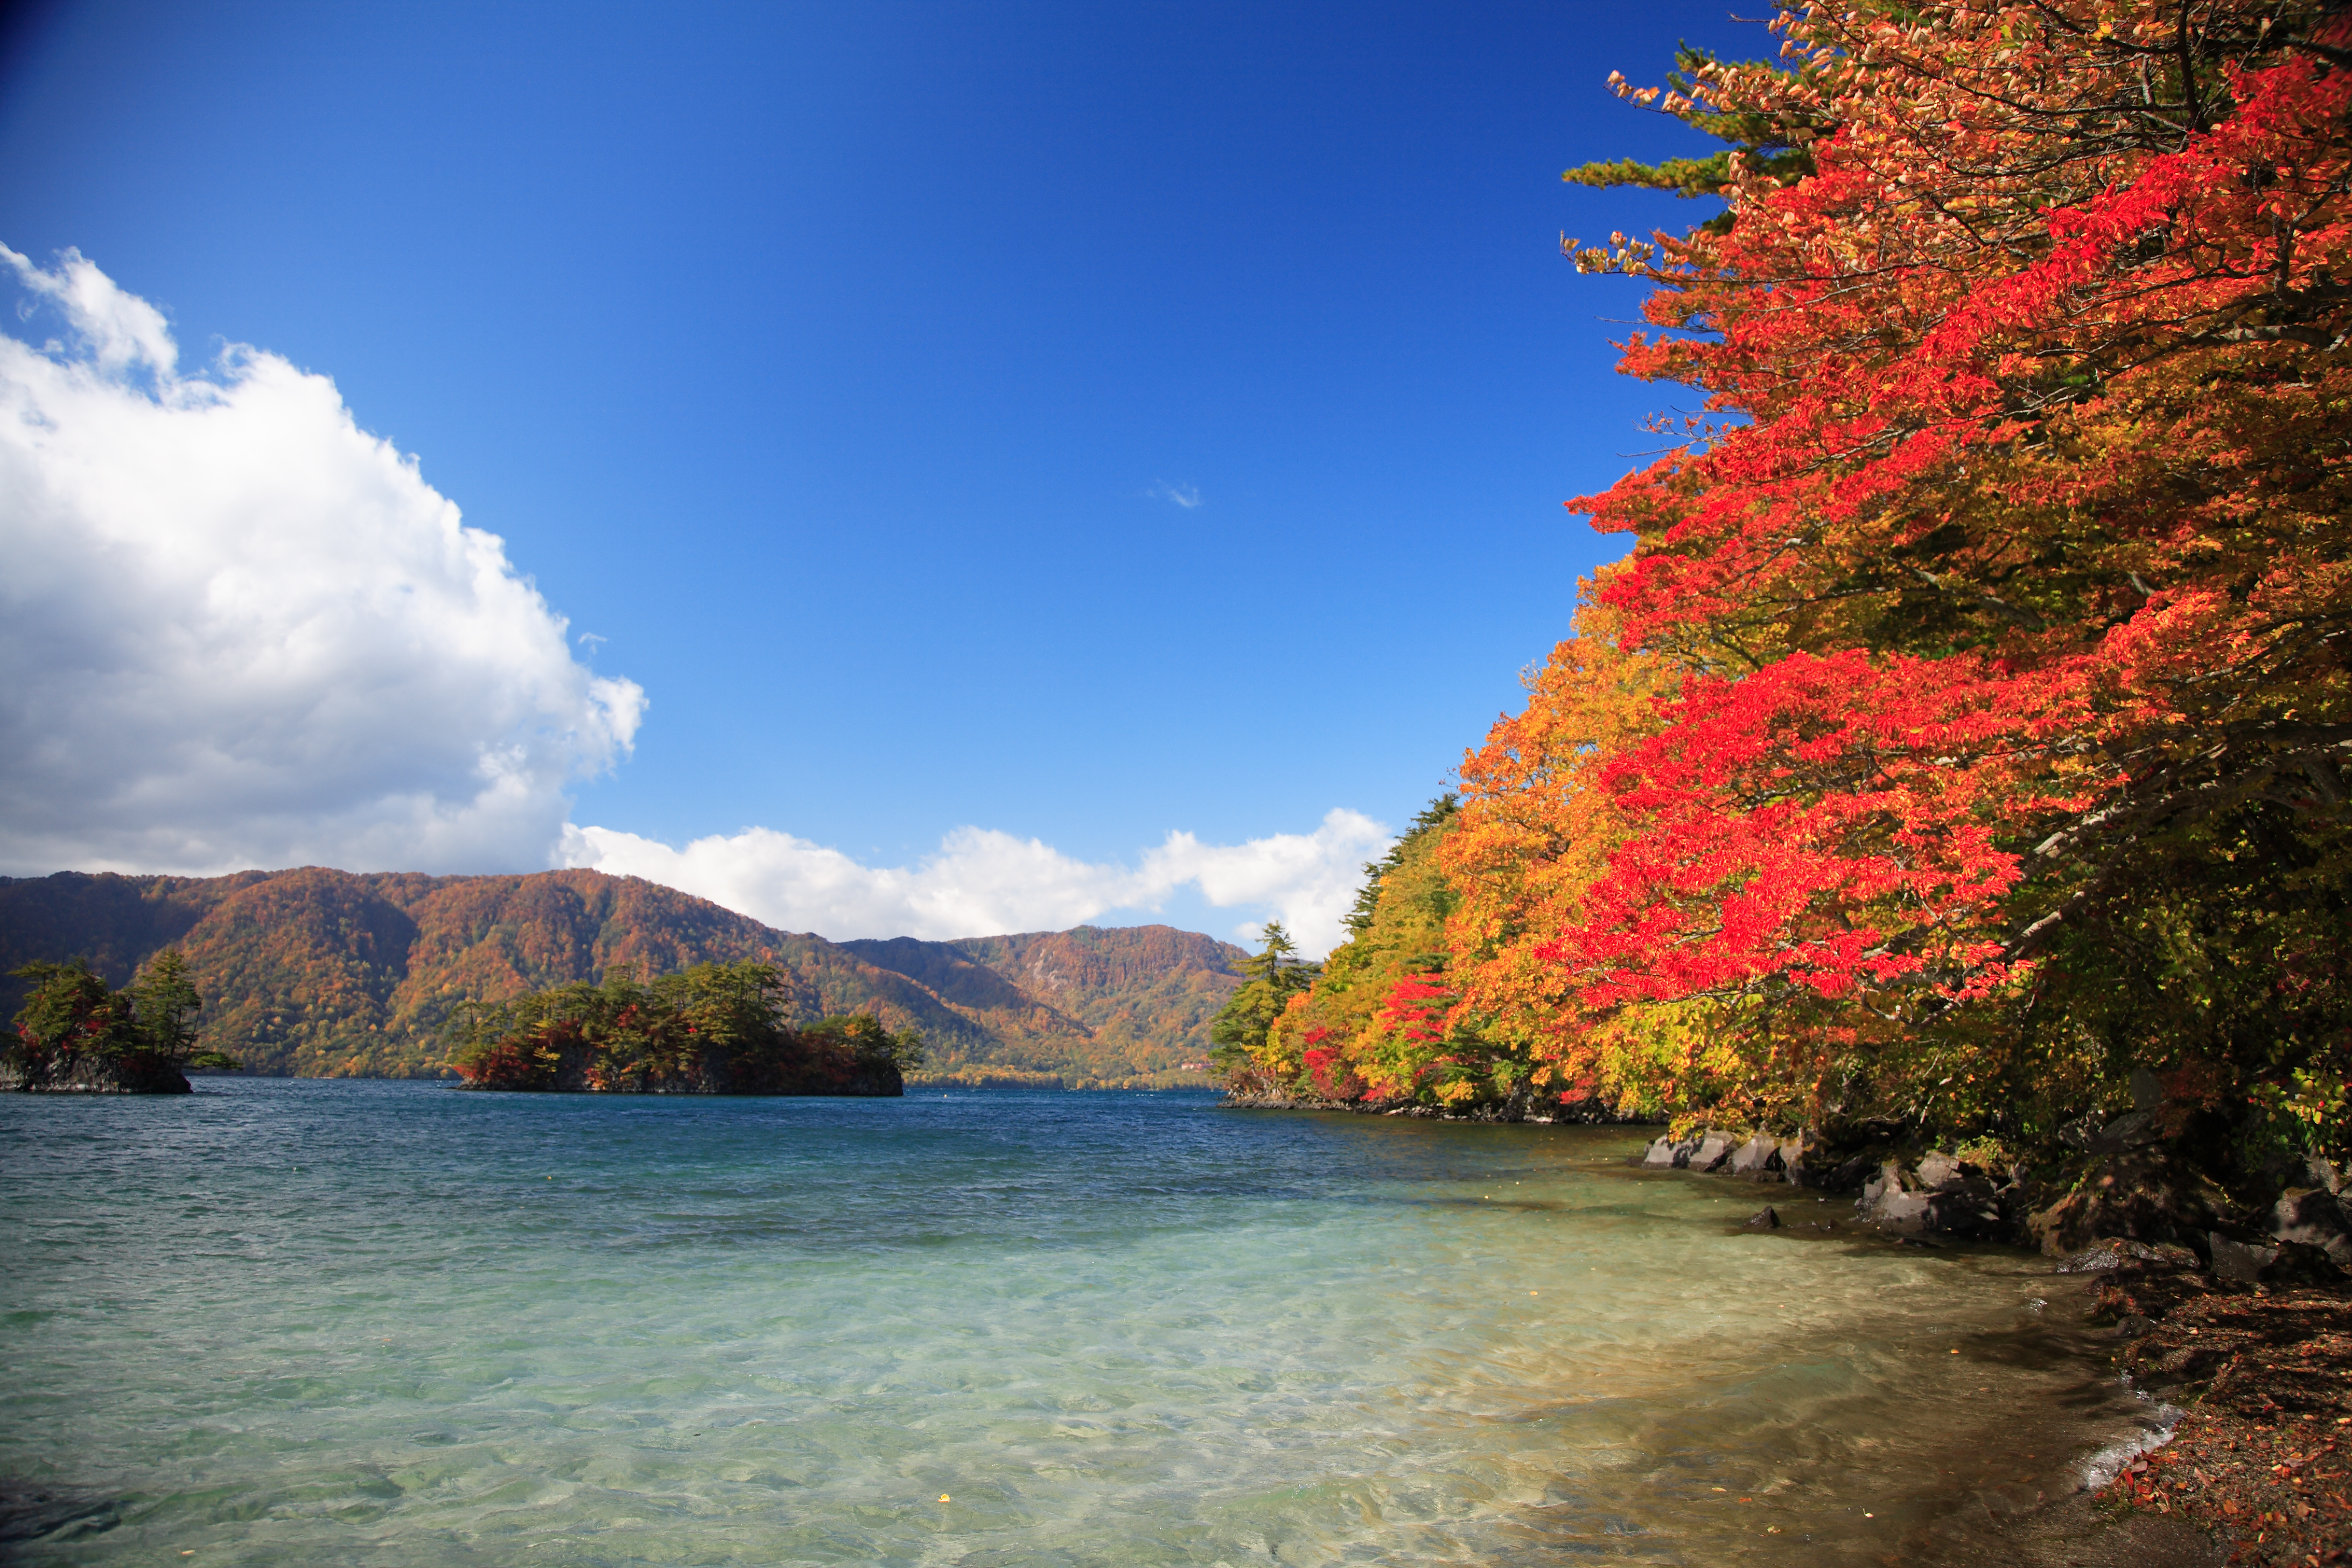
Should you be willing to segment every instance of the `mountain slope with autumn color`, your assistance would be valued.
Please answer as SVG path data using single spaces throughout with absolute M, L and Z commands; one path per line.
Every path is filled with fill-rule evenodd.
M 121 984 L 153 953 L 176 946 L 205 998 L 198 1044 L 237 1057 L 253 1071 L 298 1076 L 439 1076 L 454 1013 L 467 1001 L 497 1001 L 628 967 L 647 977 L 702 963 L 774 962 L 788 977 L 796 1018 L 872 1011 L 889 1029 L 919 1029 L 931 1047 L 932 1076 L 958 1079 L 1136 1085 L 1202 1079 L 1181 1067 L 1206 1056 L 1195 1037 L 1234 984 L 1235 948 L 1160 927 L 933 942 L 835 943 L 814 935 L 781 932 L 709 902 L 641 880 L 583 870 L 500 876 L 362 875 L 313 868 L 205 879 L 72 874 L 0 880 L 0 970 L 85 955 L 110 982 Z M 1022 968 L 1028 954 L 1064 951 L 1108 954 L 1090 969 L 1066 960 L 1062 969 L 1087 975 L 1066 1011 L 1055 999 L 1070 987 Z

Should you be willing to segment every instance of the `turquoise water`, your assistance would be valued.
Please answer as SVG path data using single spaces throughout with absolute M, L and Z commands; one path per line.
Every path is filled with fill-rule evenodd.
M 2077 1296 L 2021 1255 L 1922 1253 L 1834 1236 L 1739 1232 L 1763 1193 L 1627 1168 L 1638 1133 L 1220 1110 L 1205 1094 L 919 1094 L 904 1100 L 663 1100 L 476 1095 L 414 1083 L 209 1079 L 184 1100 L 0 1097 L 0 1477 L 118 1499 L 115 1529 L 21 1549 L 33 1563 L 1196 1564 L 1880 1562 L 2037 1492 L 2070 1489 L 2071 1465 L 2134 1419 L 2132 1403 L 2067 1352 Z M 1800 1221 L 1850 1211 L 1799 1200 Z

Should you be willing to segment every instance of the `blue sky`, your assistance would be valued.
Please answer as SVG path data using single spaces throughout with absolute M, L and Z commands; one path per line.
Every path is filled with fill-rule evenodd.
M 671 845 L 761 826 L 880 868 L 919 866 L 955 829 L 978 826 L 1089 863 L 1130 865 L 1173 830 L 1216 847 L 1312 832 L 1338 807 L 1395 827 L 1433 795 L 1568 625 L 1576 576 L 1616 552 L 1560 506 L 1639 460 L 1642 415 L 1681 399 L 1612 374 L 1631 287 L 1574 275 L 1556 239 L 1694 221 L 1688 203 L 1563 186 L 1558 172 L 1587 158 L 1693 150 L 1686 132 L 1607 93 L 1610 69 L 1654 81 L 1681 37 L 1761 55 L 1772 41 L 1717 5 L 1492 6 L 887 5 L 797 6 L 172 5 L 65 1 L 15 41 L 0 104 L 0 240 L 44 268 L 73 247 L 125 293 L 160 307 L 188 364 L 238 342 L 331 379 L 359 428 L 387 439 L 566 616 L 578 659 L 641 686 L 647 703 L 625 761 L 567 784 L 571 820 Z M 1222 931 L 1282 900 L 1218 903 L 1192 882 L 1157 895 L 1160 916 Z

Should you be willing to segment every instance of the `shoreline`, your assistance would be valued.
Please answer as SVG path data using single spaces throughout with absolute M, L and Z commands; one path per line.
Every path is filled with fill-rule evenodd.
M 2005 1253 L 2040 1259 L 2062 1290 L 2049 1298 L 2075 1332 L 2058 1336 L 2095 1384 L 2113 1376 L 2150 1404 L 2151 1426 L 2070 1463 L 2074 1490 L 2010 1502 L 1981 1495 L 1960 1501 L 1913 1549 L 1911 1560 L 1948 1568 L 2265 1568 L 2352 1563 L 2352 1283 L 2283 1286 L 2217 1278 L 2185 1248 L 2113 1241 L 2053 1259 L 2021 1237 L 1908 1235 L 1871 1220 L 1868 1194 L 1855 1198 L 1853 1217 L 1802 1226 L 1780 1220 L 1771 1188 L 1837 1198 L 1773 1171 L 1663 1167 L 1634 1155 L 1629 1166 L 1753 1188 L 1760 1207 L 1746 1225 L 1760 1231 L 1832 1232 L 1895 1246 Z M 1273 1094 L 1225 1099 L 1229 1109 L 1340 1112 L 1475 1123 L 1590 1124 L 1605 1119 L 1529 1114 L 1528 1107 L 1487 1107 L 1469 1115 L 1419 1106 L 1386 1108 Z

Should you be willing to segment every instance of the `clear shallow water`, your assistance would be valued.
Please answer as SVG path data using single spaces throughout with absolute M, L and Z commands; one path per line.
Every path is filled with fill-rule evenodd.
M 2067 1352 L 2077 1294 L 2034 1259 L 1738 1232 L 1764 1194 L 1625 1167 L 1638 1133 L 1219 1110 L 1207 1095 L 922 1094 L 901 1101 L 481 1096 L 416 1083 L 210 1079 L 184 1100 L 0 1097 L 0 1479 L 90 1489 L 122 1500 L 120 1527 L 23 1551 L 35 1563 L 1213 1564 L 1857 1562 L 1925 1549 L 1986 1510 L 2072 1489 L 2069 1466 L 2131 1425 L 2132 1402 Z M 1848 1205 L 1799 1200 L 1784 1213 L 1845 1218 Z

